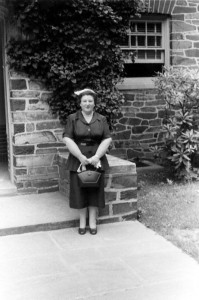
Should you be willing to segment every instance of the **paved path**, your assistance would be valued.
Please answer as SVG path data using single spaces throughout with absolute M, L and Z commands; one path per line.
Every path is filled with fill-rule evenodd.
M 35 194 L 19 195 L 15 195 L 11 197 L 0 196 L 0 236 L 9 234 L 29 232 L 44 230 L 56 229 L 74 226 L 77 222 L 78 218 L 78 214 L 77 210 L 69 208 L 68 199 L 59 192 L 52 192 L 54 193 Z
M 96 236 L 92 236 L 88 233 L 84 236 L 77 235 L 77 228 L 72 228 L 50 231 L 12 235 L 0 237 L 0 300 L 71 300 L 75 299 L 100 300 L 199 300 L 199 265 L 190 257 L 166 240 L 136 221 L 128 221 L 119 223 L 100 225 Z

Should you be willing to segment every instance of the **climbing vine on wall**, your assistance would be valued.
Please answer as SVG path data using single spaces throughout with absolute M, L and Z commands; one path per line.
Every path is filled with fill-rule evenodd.
M 78 106 L 77 100 L 74 95 L 74 90 L 87 87 L 93 88 L 98 94 L 98 100 L 97 110 L 106 116 L 112 125 L 117 115 L 123 99 L 123 95 L 117 90 L 116 85 L 124 75 L 124 56 L 119 46 L 126 37 L 129 19 L 139 13 L 143 8 L 141 0 L 61 0 L 22 0 L 24 1 L 14 1 L 13 16 L 14 23 L 21 35 L 10 39 L 7 48 L 10 68 L 27 73 L 28 75 L 44 82 L 49 89 L 53 91 L 53 96 L 49 100 L 49 104 L 53 113 L 57 114 L 62 122 L 64 123 L 68 115 L 77 110 Z

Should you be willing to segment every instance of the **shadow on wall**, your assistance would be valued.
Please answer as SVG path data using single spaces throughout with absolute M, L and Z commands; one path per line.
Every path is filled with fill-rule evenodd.
M 150 172 L 162 170 L 164 167 L 153 162 L 148 160 L 144 160 L 137 158 L 131 160 L 130 161 L 135 163 L 136 165 L 136 167 L 137 173 L 146 172 Z

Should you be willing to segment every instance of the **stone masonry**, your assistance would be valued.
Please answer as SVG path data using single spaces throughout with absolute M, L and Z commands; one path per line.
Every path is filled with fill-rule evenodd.
M 158 96 L 156 91 L 152 90 L 135 90 L 131 91 L 124 91 L 125 99 L 126 100 L 122 109 L 121 117 L 116 125 L 116 130 L 113 136 L 114 142 L 114 149 L 111 150 L 111 154 L 117 156 L 122 157 L 126 159 L 132 159 L 138 157 L 152 158 L 152 152 L 150 152 L 149 147 L 155 145 L 160 145 L 162 142 L 162 136 L 163 132 L 161 128 L 162 123 L 165 112 L 165 101 Z
M 199 2 L 196 0 L 177 0 L 172 12 L 171 29 L 170 41 L 171 39 L 171 65 L 181 66 L 185 67 L 198 68 L 199 64 Z
M 65 149 L 65 145 L 62 141 L 62 132 L 63 130 L 58 119 L 50 113 L 47 101 L 48 98 L 51 94 L 42 83 L 30 80 L 23 74 L 17 74 L 11 71 L 10 84 L 11 89 L 10 94 L 10 104 L 12 117 L 13 131 L 13 144 L 14 166 L 14 172 L 15 182 L 20 193 L 21 192 L 25 192 L 40 193 L 50 191 L 58 190 L 58 184 L 59 172 L 56 157 L 57 153 Z
M 137 158 L 135 157 L 153 158 L 153 153 L 149 150 L 151 146 L 160 145 L 163 137 L 163 134 L 161 126 L 165 112 L 164 108 L 165 104 L 164 100 L 159 97 L 156 90 L 152 87 L 151 89 L 134 89 L 126 90 L 121 89 L 124 93 L 126 100 L 122 109 L 121 116 L 117 124 L 114 136 L 114 149 L 111 150 L 111 154 L 128 159 Z M 144 0 L 148 5 L 148 12 L 156 14 L 165 14 L 170 15 L 170 65 L 178 67 L 199 69 L 199 0 Z
M 42 83 L 35 80 L 33 81 L 24 74 L 18 74 L 14 71 L 10 71 L 10 104 L 8 107 L 8 114 L 10 114 L 12 129 L 12 149 L 14 164 L 14 177 L 18 190 L 21 192 L 41 193 L 41 192 L 57 190 L 59 178 L 58 154 L 66 151 L 65 145 L 62 141 L 62 127 L 57 117 L 52 115 L 48 106 L 47 101 L 51 94 Z M 161 126 L 164 115 L 164 100 L 159 97 L 155 89 L 152 87 L 145 89 L 132 88 L 126 89 L 121 89 L 125 96 L 126 100 L 124 104 L 113 136 L 114 142 L 114 146 L 110 154 L 121 158 L 130 159 L 138 157 L 152 158 L 152 154 L 149 149 L 152 146 L 161 144 L 163 135 Z M 146 0 L 149 6 L 148 12 L 153 14 L 166 14 L 170 19 L 170 50 L 171 64 L 177 67 L 190 68 L 198 68 L 199 64 L 199 4 L 198 0 Z

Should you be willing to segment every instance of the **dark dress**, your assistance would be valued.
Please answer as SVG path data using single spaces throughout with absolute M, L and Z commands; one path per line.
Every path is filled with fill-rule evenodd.
M 90 123 L 87 123 L 80 110 L 75 113 L 70 115 L 69 115 L 63 136 L 71 138 L 78 146 L 83 155 L 84 155 L 88 158 L 92 157 L 96 152 L 102 140 L 112 137 L 111 136 L 106 118 L 98 113 L 94 112 L 93 117 Z M 70 152 L 66 166 L 66 167 L 70 172 L 70 207 L 79 209 L 84 208 L 89 206 L 93 206 L 97 207 L 104 208 L 105 204 L 104 189 L 104 173 L 109 167 L 107 159 L 105 154 L 100 160 L 102 173 L 100 180 L 100 184 L 99 188 L 80 188 L 78 181 L 77 170 L 81 162 L 74 156 Z

